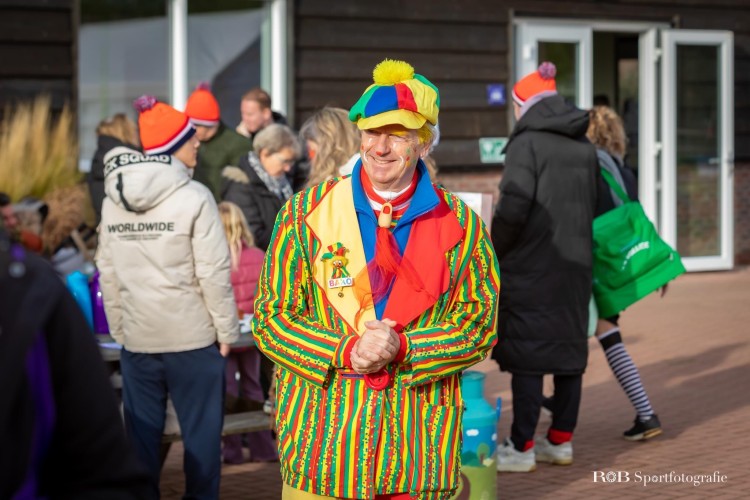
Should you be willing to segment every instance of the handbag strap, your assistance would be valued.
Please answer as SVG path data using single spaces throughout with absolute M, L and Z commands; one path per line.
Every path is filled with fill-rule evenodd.
M 604 168 L 600 168 L 601 173 L 604 179 L 610 187 L 618 196 L 622 201 L 623 203 L 627 203 L 631 201 L 627 194 L 619 184 L 614 178 L 612 174 Z

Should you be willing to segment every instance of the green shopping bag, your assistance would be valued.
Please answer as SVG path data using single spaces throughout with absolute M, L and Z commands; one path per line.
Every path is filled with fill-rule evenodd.
M 608 171 L 601 169 L 601 174 L 612 189 L 624 203 L 594 219 L 593 226 L 593 291 L 600 318 L 613 316 L 683 273 L 685 269 L 678 253 L 662 240 L 645 214 L 639 202 L 630 200 L 625 192 Z

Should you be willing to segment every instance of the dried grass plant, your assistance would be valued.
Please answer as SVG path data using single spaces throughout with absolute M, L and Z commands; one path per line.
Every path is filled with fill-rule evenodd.
M 69 187 L 56 189 L 47 194 L 44 198 L 49 207 L 49 215 L 43 227 L 42 238 L 45 250 L 51 254 L 62 243 L 87 219 L 86 208 L 90 206 L 88 191 L 84 183 Z
M 49 215 L 43 226 L 42 235 L 45 252 L 51 253 L 82 223 L 94 216 L 88 216 L 91 211 L 89 196 L 77 164 L 78 156 L 78 146 L 73 126 L 73 115 L 67 106 L 56 116 L 51 113 L 49 96 L 39 96 L 33 102 L 21 103 L 11 108 L 6 108 L 3 121 L 0 125 L 0 191 L 7 193 L 15 203 L 28 195 L 42 199 L 49 205 Z
M 6 108 L 3 121 L 0 125 L 0 191 L 6 192 L 14 202 L 26 196 L 33 196 L 42 199 L 56 189 L 70 187 L 79 183 L 82 177 L 77 167 L 78 147 L 73 128 L 73 116 L 66 105 L 58 116 L 53 116 L 50 110 L 50 97 L 41 96 L 28 103 L 21 103 L 11 108 Z

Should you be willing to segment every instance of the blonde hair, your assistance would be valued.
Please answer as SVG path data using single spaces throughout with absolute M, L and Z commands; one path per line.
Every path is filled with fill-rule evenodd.
M 306 187 L 313 186 L 338 175 L 338 168 L 343 165 L 355 154 L 360 150 L 361 136 L 356 125 L 350 121 L 346 110 L 333 107 L 324 107 L 318 111 L 305 121 L 300 130 L 300 135 L 303 140 L 315 142 L 318 148 L 315 155 L 311 160 L 311 171 Z
M 240 208 L 235 203 L 224 201 L 218 205 L 220 215 L 230 250 L 231 264 L 232 270 L 237 270 L 239 266 L 239 261 L 243 246 L 251 247 L 255 247 L 255 240 L 244 215 Z
M 136 124 L 125 113 L 117 113 L 111 117 L 101 121 L 96 128 L 96 134 L 114 137 L 122 142 L 138 147 L 140 146 L 138 130 Z
M 622 120 L 614 110 L 607 106 L 596 106 L 589 111 L 590 123 L 586 134 L 590 141 L 597 147 L 603 149 L 613 156 L 617 156 L 623 158 L 626 152 L 627 140 Z
M 418 136 L 420 144 L 425 144 L 425 143 L 433 141 L 437 134 L 437 130 L 436 126 L 431 125 L 429 122 L 425 122 L 417 131 Z

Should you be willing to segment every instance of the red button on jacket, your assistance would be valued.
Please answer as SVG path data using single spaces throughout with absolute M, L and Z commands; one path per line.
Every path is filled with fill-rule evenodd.
M 380 370 L 374 373 L 364 375 L 365 382 L 370 389 L 378 390 L 382 390 L 386 388 L 390 384 L 391 378 L 390 374 L 385 368 L 381 368 Z

